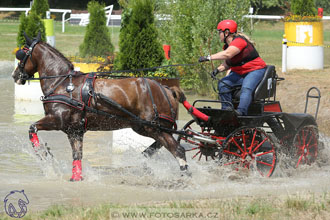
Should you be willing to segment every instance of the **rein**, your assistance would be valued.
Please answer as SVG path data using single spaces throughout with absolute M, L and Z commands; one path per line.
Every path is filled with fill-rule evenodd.
M 138 72 L 152 70 L 170 67 L 181 66 L 194 66 L 200 64 L 198 63 L 195 63 L 191 64 L 179 64 L 160 66 L 156 67 L 146 68 L 131 70 L 119 70 L 104 72 L 97 71 L 95 72 L 83 73 L 79 73 L 71 76 L 77 77 L 75 76 L 88 75 L 89 73 L 93 73 L 97 74 L 98 77 L 104 77 L 123 78 L 133 78 L 129 76 L 126 76 L 110 75 L 108 74 L 119 73 L 125 73 Z M 33 77 L 28 80 L 36 80 L 51 79 L 56 78 L 65 77 L 69 76 L 66 74 L 62 74 L 64 75 L 50 76 L 44 76 L 36 78 Z

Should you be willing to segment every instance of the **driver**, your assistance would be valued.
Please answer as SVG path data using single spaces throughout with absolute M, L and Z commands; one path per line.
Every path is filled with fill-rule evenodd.
M 242 85 L 239 105 L 235 111 L 237 115 L 247 115 L 248 108 L 252 101 L 252 95 L 257 86 L 264 76 L 266 64 L 260 57 L 253 44 L 254 44 L 247 36 L 242 33 L 237 33 L 237 23 L 233 20 L 224 20 L 219 22 L 217 28 L 221 42 L 224 42 L 223 51 L 210 55 L 200 57 L 198 61 L 201 62 L 213 60 L 223 60 L 225 61 L 212 72 L 212 77 L 214 77 L 220 72 L 230 69 L 230 72 L 225 77 L 220 80 L 218 85 L 219 91 L 219 97 L 221 101 L 232 102 L 231 86 Z M 227 109 L 231 107 L 228 103 L 224 102 L 222 105 L 222 109 Z

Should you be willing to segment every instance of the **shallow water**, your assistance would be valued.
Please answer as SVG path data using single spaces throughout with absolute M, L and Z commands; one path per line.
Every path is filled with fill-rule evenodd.
M 311 166 L 303 166 L 296 169 L 287 167 L 284 155 L 279 155 L 280 160 L 272 178 L 262 178 L 252 173 L 238 173 L 228 168 L 221 167 L 212 161 L 197 161 L 191 159 L 192 153 L 187 156 L 192 177 L 181 177 L 177 162 L 167 151 L 163 149 L 151 159 L 147 159 L 141 155 L 141 149 L 134 148 L 134 146 L 123 146 L 124 151 L 114 151 L 112 147 L 112 132 L 86 132 L 84 143 L 83 173 L 85 180 L 81 182 L 69 182 L 72 166 L 71 148 L 64 133 L 56 131 L 47 132 L 42 130 L 38 133 L 42 143 L 48 145 L 55 158 L 51 161 L 41 161 L 35 156 L 28 138 L 28 129 L 30 125 L 43 115 L 24 116 L 15 112 L 15 106 L 23 104 L 14 100 L 14 84 L 8 73 L 1 73 L 0 78 L 0 107 L 0 207 L 3 207 L 3 199 L 12 190 L 24 190 L 30 201 L 27 209 L 42 210 L 53 204 L 71 204 L 75 205 L 86 204 L 97 204 L 103 202 L 109 202 L 127 204 L 158 202 L 169 200 L 211 199 L 259 195 L 263 196 L 274 195 L 283 195 L 297 193 L 303 194 L 307 192 L 323 193 L 330 190 L 330 163 L 328 159 L 330 155 L 329 138 L 322 136 L 321 139 L 324 143 L 324 149 L 319 153 L 320 157 L 319 161 Z M 180 112 L 179 128 L 191 118 L 182 108 Z M 41 106 L 41 102 L 33 102 L 28 104 Z

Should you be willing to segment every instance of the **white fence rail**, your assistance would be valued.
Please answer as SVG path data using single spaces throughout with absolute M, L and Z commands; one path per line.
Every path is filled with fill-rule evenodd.
M 76 14 L 71 14 L 69 18 L 64 21 L 77 20 L 78 20 L 79 25 L 84 26 L 85 26 L 89 23 L 89 19 L 90 15 L 89 13 L 80 13 Z M 106 23 L 107 26 L 111 25 L 110 24 L 111 15 L 113 10 L 113 5 L 111 5 L 104 8 L 107 20 Z
M 79 19 L 79 25 L 87 25 L 89 22 L 89 13 L 76 14 L 72 14 L 72 10 L 66 9 L 50 9 L 50 12 L 57 13 L 62 13 L 62 32 L 65 32 L 65 22 L 70 20 L 73 19 Z M 115 15 L 111 15 L 113 10 L 113 5 L 111 5 L 104 8 L 105 10 L 106 15 L 107 19 L 107 23 L 106 23 L 109 27 L 111 19 L 121 19 L 121 16 Z M 6 8 L 2 7 L 1 9 L 0 7 L 0 12 L 16 12 L 23 11 L 27 15 L 31 8 Z M 65 19 L 65 17 L 67 13 L 70 13 L 70 17 L 67 19 Z
M 268 15 L 246 15 L 242 17 L 247 18 L 254 19 L 267 20 L 279 20 L 284 18 L 284 16 Z M 322 20 L 330 20 L 330 16 L 324 16 L 323 15 Z

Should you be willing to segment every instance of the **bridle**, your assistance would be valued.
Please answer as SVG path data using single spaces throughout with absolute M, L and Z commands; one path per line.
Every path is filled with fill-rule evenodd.
M 34 39 L 29 48 L 25 47 L 25 50 L 23 50 L 25 54 L 24 58 L 19 62 L 18 67 L 20 71 L 20 73 L 18 77 L 18 79 L 23 80 L 28 80 L 33 77 L 33 75 L 31 76 L 28 74 L 26 72 L 24 68 L 26 63 L 29 57 L 34 67 L 34 64 L 32 60 L 32 54 L 34 47 L 41 41 L 38 39 Z

